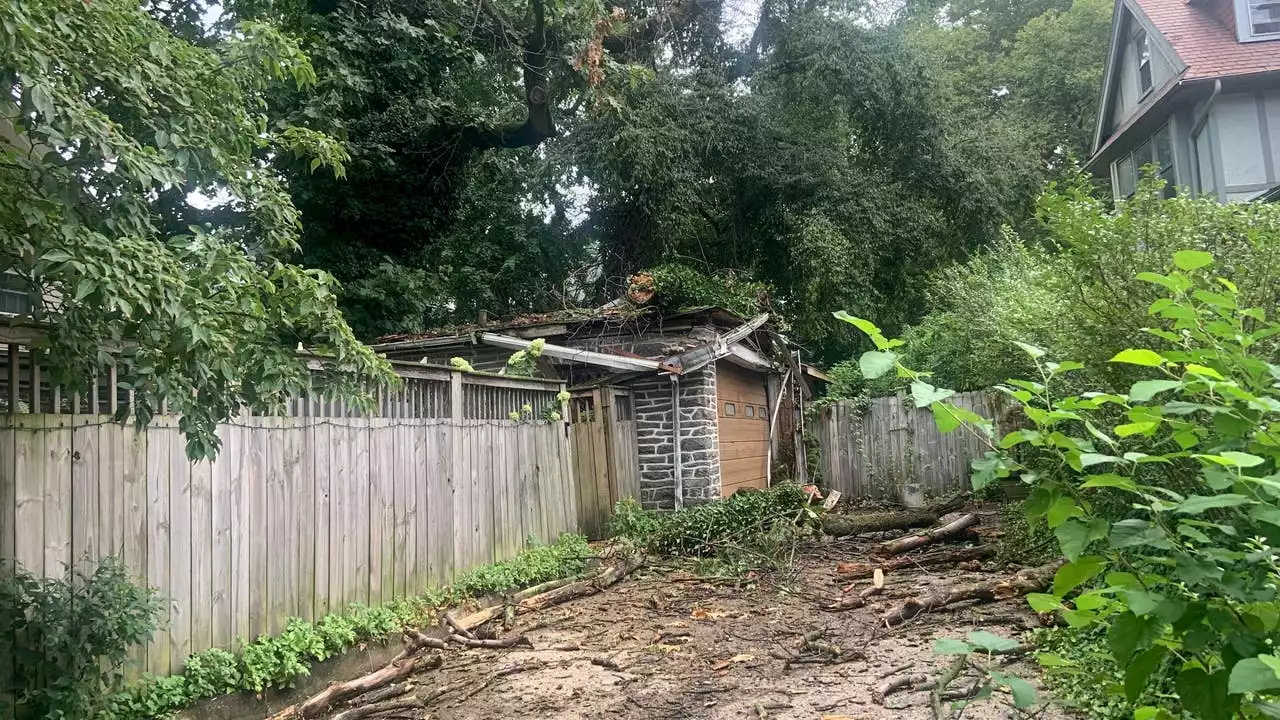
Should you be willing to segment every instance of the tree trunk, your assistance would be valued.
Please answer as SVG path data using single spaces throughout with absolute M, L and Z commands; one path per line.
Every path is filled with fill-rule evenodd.
M 823 518 L 822 523 L 823 532 L 828 535 L 843 537 L 890 530 L 903 530 L 918 527 L 928 527 L 938 522 L 938 515 L 927 509 L 896 512 L 876 513 L 861 515 L 831 515 Z
M 968 600 L 998 601 L 1022 596 L 1045 588 L 1065 561 L 1060 560 L 1037 568 L 1025 569 L 1014 575 L 994 581 L 949 587 L 930 594 L 909 599 L 900 605 L 888 611 L 882 618 L 885 625 L 892 626 L 902 623 L 922 613 L 932 611 L 956 603 Z
M 977 523 L 978 519 L 975 514 L 966 514 L 948 524 L 934 528 L 926 532 L 907 536 L 883 543 L 877 553 L 884 555 L 898 555 L 937 541 L 958 535 Z

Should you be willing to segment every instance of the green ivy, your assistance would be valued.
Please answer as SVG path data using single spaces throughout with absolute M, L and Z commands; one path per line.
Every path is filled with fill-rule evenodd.
M 292 617 L 278 636 L 263 636 L 242 645 L 238 655 L 216 648 L 189 656 L 181 674 L 162 677 L 148 677 L 110 698 L 107 708 L 97 715 L 98 720 L 147 720 L 164 717 L 199 700 L 242 691 L 260 693 L 269 688 L 292 687 L 297 680 L 310 674 L 311 665 L 342 653 L 361 643 L 383 641 L 406 628 L 430 624 L 439 609 L 468 599 L 495 594 L 581 573 L 591 552 L 585 537 L 565 533 L 552 545 L 539 545 L 531 537 L 531 546 L 511 560 L 480 567 L 462 576 L 452 586 L 374 608 L 352 603 L 344 612 L 327 615 L 314 623 Z

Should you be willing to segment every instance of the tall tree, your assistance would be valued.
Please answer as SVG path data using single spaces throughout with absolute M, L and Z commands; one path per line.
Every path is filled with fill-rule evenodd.
M 64 3 L 56 0 L 17 0 L 6 5 L 0 30 L 1 76 L 5 91 L 0 112 L 0 271 L 24 279 L 48 331 L 48 343 L 38 349 L 57 382 L 74 389 L 115 359 L 121 381 L 136 391 L 135 418 L 144 424 L 164 399 L 179 413 L 192 457 L 210 456 L 216 449 L 215 424 L 244 406 L 273 410 L 289 393 L 310 389 L 314 377 L 296 351 L 300 345 L 333 358 L 321 375 L 321 391 L 353 399 L 363 398 L 362 384 L 388 379 L 387 365 L 356 340 L 338 310 L 332 278 L 288 262 L 297 245 L 299 213 L 264 156 L 295 156 L 340 173 L 347 154 L 329 136 L 297 126 L 263 124 L 266 96 L 278 82 L 306 88 L 315 80 L 312 67 L 297 47 L 268 24 L 243 22 L 227 40 L 202 46 L 178 36 L 130 0 Z M 180 227 L 193 214 L 185 198 L 192 192 L 223 199 L 219 223 Z

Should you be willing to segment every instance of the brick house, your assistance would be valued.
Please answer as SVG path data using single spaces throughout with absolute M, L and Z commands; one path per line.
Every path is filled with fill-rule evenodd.
M 1154 164 L 1171 194 L 1181 189 L 1224 202 L 1271 199 L 1280 187 L 1280 3 L 1275 0 L 1117 0 L 1094 140 L 1094 153 L 1086 165 L 1093 173 L 1110 177 L 1116 199 L 1132 195 L 1143 168 Z
M 804 477 L 803 443 L 797 441 L 803 421 L 797 410 L 810 392 L 803 374 L 817 372 L 799 365 L 799 353 L 777 333 L 766 314 L 747 319 L 718 307 L 704 307 L 674 312 L 616 304 L 591 311 L 568 311 L 472 325 L 427 333 L 383 338 L 373 348 L 392 359 L 446 364 L 459 357 L 480 372 L 503 372 L 511 354 L 541 340 L 540 375 L 567 381 L 573 397 L 567 422 L 574 434 L 579 474 L 604 474 L 599 487 L 609 487 L 609 506 L 621 497 L 636 496 L 648 509 L 674 509 L 727 496 L 742 489 L 767 487 L 776 475 Z M 604 451 L 589 432 L 577 430 L 603 418 Z M 605 459 L 593 465 L 588 457 L 593 448 Z M 494 419 L 505 417 L 508 408 L 497 408 Z

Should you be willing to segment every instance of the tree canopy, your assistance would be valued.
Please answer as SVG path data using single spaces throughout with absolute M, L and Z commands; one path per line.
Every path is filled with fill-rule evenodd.
M 0 270 L 22 278 L 48 331 L 44 362 L 56 381 L 74 390 L 114 361 L 122 383 L 135 390 L 137 420 L 144 423 L 165 399 L 180 414 L 193 457 L 209 456 L 216 450 L 215 424 L 244 405 L 263 410 L 274 408 L 289 394 L 309 389 L 314 377 L 296 351 L 300 346 L 330 358 L 318 384 L 324 392 L 358 399 L 361 385 L 387 378 L 386 364 L 355 338 L 339 311 L 335 286 L 327 274 L 292 263 L 300 224 L 299 211 L 270 161 L 289 156 L 339 176 L 348 155 L 339 142 L 310 128 L 266 122 L 267 95 L 280 83 L 303 89 L 315 83 L 314 69 L 294 42 L 266 23 L 244 20 L 216 43 L 197 43 L 179 36 L 130 0 L 65 3 L 34 0 L 8 3 L 0 32 L 6 92 L 0 123 L 0 197 Z M 223 200 L 215 217 L 201 218 L 186 199 L 193 192 Z
M 764 290 L 767 305 L 821 358 L 846 358 L 860 340 L 828 321 L 831 307 L 873 315 L 892 331 L 926 314 L 928 275 L 998 241 L 1001 224 L 1026 221 L 1041 183 L 1063 173 L 1086 150 L 1110 10 L 1105 0 L 967 0 L 952 3 L 764 0 L 757 6 L 731 6 L 720 0 L 630 0 L 610 8 L 590 0 L 264 0 L 65 3 L 22 0 L 10 5 L 4 33 L 8 89 L 0 216 L 9 237 L 0 264 L 26 278 L 52 329 L 49 360 L 69 382 L 108 361 L 104 348 L 118 346 L 143 419 L 162 397 L 176 398 L 189 426 L 209 439 L 213 422 L 244 403 L 265 407 L 310 381 L 295 354 L 299 346 L 335 357 L 326 386 L 347 394 L 384 375 L 384 365 L 358 341 L 475 318 L 599 303 L 617 295 L 637 270 L 672 266 Z

